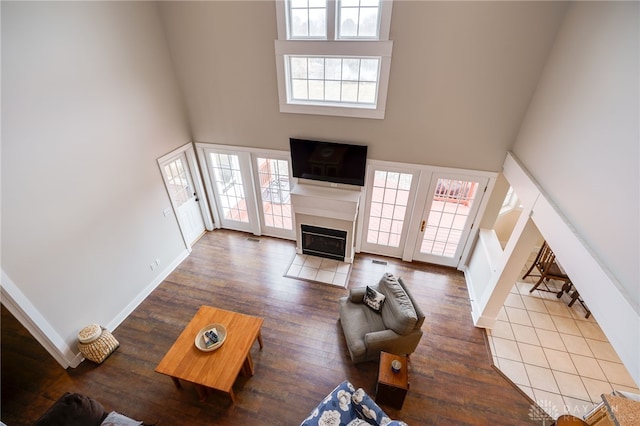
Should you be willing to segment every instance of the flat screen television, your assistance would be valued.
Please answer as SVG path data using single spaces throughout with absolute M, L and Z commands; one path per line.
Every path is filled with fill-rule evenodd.
M 364 186 L 366 168 L 367 146 L 350 144 L 290 138 L 290 146 L 292 162 L 293 176 L 299 178 L 336 183 Z

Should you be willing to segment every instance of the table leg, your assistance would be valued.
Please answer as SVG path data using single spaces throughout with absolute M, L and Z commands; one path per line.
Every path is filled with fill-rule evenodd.
M 201 385 L 195 384 L 194 385 L 199 396 L 200 403 L 201 402 L 205 402 L 207 395 L 207 391 L 205 387 Z
M 260 331 L 259 329 L 257 338 L 259 345 L 261 351 L 263 348 L 263 341 L 261 333 L 261 329 Z
M 232 402 L 233 405 L 236 401 L 235 395 L 233 389 L 230 389 L 228 393 Z
M 253 376 L 254 374 L 254 368 L 252 359 L 250 354 L 248 354 L 247 357 L 244 362 L 242 369 L 243 375 L 248 376 Z
M 171 378 L 173 381 L 176 387 L 176 388 L 180 389 L 181 388 L 181 384 L 178 378 L 174 377 L 171 377 Z

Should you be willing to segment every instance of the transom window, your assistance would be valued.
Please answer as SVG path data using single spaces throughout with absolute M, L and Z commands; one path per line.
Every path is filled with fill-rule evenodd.
M 378 39 L 379 35 L 380 0 L 343 0 L 339 2 L 338 13 L 338 34 L 337 38 L 341 39 L 352 38 L 373 38 Z
M 276 43 L 276 52 L 280 106 L 280 112 L 346 116 L 368 118 L 384 118 L 387 88 L 389 76 L 392 44 L 388 39 L 392 0 L 277 0 L 278 36 Z

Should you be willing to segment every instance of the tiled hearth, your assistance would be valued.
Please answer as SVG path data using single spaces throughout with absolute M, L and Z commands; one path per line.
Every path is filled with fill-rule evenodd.
M 349 263 L 303 254 L 296 254 L 285 275 L 287 277 L 304 279 L 342 287 L 346 287 L 348 280 L 351 264 Z
M 517 282 L 511 291 L 492 330 L 487 330 L 494 363 L 503 373 L 552 417 L 567 413 L 580 417 L 601 401 L 601 394 L 618 390 L 640 393 L 637 385 L 629 374 L 597 323 L 597 318 L 585 319 L 585 309 L 578 303 L 568 308 L 569 296 L 565 293 L 559 300 L 554 293 L 537 291 L 529 293 L 534 281 L 527 277 L 526 282 Z

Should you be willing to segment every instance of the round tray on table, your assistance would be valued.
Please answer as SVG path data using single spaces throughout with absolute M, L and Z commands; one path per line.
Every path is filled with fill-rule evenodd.
M 210 324 L 202 328 L 195 337 L 195 344 L 198 349 L 205 352 L 209 352 L 217 349 L 223 344 L 226 339 L 227 333 L 226 327 L 224 325 L 217 323 L 213 323 L 215 324 Z M 215 327 L 219 339 L 218 342 L 208 347 L 206 346 L 205 342 L 204 333 L 209 330 L 213 329 Z

